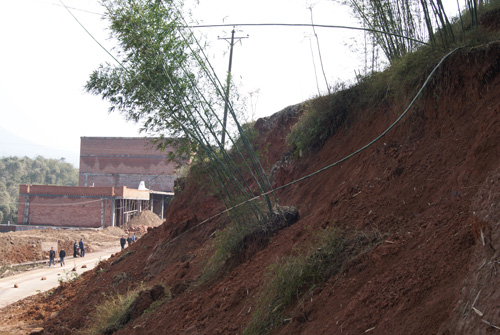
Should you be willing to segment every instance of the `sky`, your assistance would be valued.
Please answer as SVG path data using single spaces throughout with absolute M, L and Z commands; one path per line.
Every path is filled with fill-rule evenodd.
M 2 47 L 0 55 L 0 156 L 34 156 L 40 154 L 47 158 L 63 158 L 77 167 L 81 137 L 129 137 L 144 136 L 139 131 L 140 125 L 125 120 L 124 116 L 116 112 L 108 114 L 109 104 L 99 97 L 85 92 L 83 88 L 93 70 L 104 62 L 115 62 L 89 35 L 62 5 L 59 0 L 0 0 L 0 32 Z M 355 44 L 365 39 L 362 31 L 316 27 L 317 41 L 311 27 L 259 27 L 237 26 L 235 36 L 244 37 L 233 48 L 232 75 L 238 86 L 239 93 L 247 102 L 247 119 L 252 120 L 271 115 L 290 105 L 302 102 L 327 91 L 324 76 L 330 84 L 352 80 L 362 64 L 359 50 Z M 200 0 L 198 6 L 194 8 L 193 15 L 200 24 L 311 23 L 311 7 L 315 24 L 357 26 L 348 9 L 331 0 Z M 101 19 L 102 9 L 96 0 L 62 0 L 84 27 L 107 49 L 112 52 L 113 42 L 108 39 L 107 22 Z M 231 37 L 232 27 L 196 28 L 197 33 L 203 34 L 209 43 L 207 51 L 211 64 L 221 78 L 225 78 L 229 62 L 229 42 L 223 38 Z M 324 69 L 322 71 L 318 50 L 318 40 Z

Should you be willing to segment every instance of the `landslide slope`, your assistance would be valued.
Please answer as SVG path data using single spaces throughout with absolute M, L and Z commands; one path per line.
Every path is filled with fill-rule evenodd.
M 274 234 L 247 241 L 245 252 L 213 281 L 200 285 L 196 285 L 205 261 L 211 254 L 214 233 L 224 227 L 229 219 L 222 217 L 201 223 L 224 207 L 200 176 L 194 173 L 170 207 L 166 222 L 160 227 L 153 228 L 135 244 L 83 275 L 81 279 L 56 290 L 45 302 L 58 301 L 51 317 L 45 320 L 43 334 L 72 334 L 92 324 L 96 306 L 114 293 L 124 294 L 137 287 L 160 284 L 170 290 L 171 298 L 162 300 L 144 313 L 138 308 L 128 315 L 127 323 L 113 334 L 242 334 L 258 305 L 257 295 L 268 280 L 266 273 L 271 265 L 307 246 L 317 233 L 332 227 L 346 236 L 369 237 L 361 250 L 351 250 L 338 273 L 310 288 L 304 289 L 284 311 L 283 317 L 272 334 L 488 334 L 500 325 L 500 276 L 497 272 L 500 259 L 500 76 L 500 43 L 495 42 L 487 45 L 459 50 L 446 59 L 409 113 L 381 139 L 352 158 L 277 192 L 280 204 L 296 206 L 300 217 L 298 221 Z M 279 187 L 323 168 L 361 148 L 382 133 L 406 109 L 404 103 L 387 100 L 364 110 L 350 111 L 351 115 L 333 135 L 319 148 L 296 157 L 284 138 L 306 109 L 305 105 L 292 106 L 270 117 L 256 121 L 260 153 L 274 187 Z

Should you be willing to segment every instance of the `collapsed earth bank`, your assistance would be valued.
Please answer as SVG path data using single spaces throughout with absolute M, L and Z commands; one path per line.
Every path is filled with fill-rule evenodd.
M 81 280 L 58 288 L 51 296 L 40 298 L 39 310 L 51 309 L 43 324 L 43 334 L 70 334 L 90 326 L 96 307 L 104 298 L 117 293 L 123 294 L 141 285 L 149 287 L 149 304 L 157 284 L 167 288 L 170 296 L 145 313 L 135 313 L 116 334 L 242 334 L 258 305 L 258 293 L 268 280 L 266 273 L 271 265 L 309 245 L 314 236 L 331 228 L 345 236 L 366 237 L 361 250 L 347 249 L 350 253 L 337 273 L 310 289 L 304 290 L 285 308 L 280 322 L 273 324 L 273 334 L 463 334 L 486 334 L 500 325 L 499 280 L 497 270 L 500 242 L 499 223 L 500 159 L 500 42 L 470 49 L 461 49 L 446 59 L 409 113 L 381 139 L 350 159 L 276 192 L 280 205 L 296 206 L 300 217 L 295 223 L 271 235 L 249 241 L 239 259 L 213 280 L 201 285 L 196 284 L 206 260 L 211 255 L 213 238 L 228 222 L 226 215 L 201 223 L 224 208 L 216 195 L 199 180 L 187 180 L 182 191 L 173 202 L 164 225 L 152 229 L 135 244 L 83 275 Z M 350 111 L 351 117 L 318 150 L 295 155 L 284 139 L 304 111 L 306 104 L 290 107 L 270 117 L 256 121 L 258 150 L 264 157 L 263 163 L 274 187 L 284 185 L 328 166 L 364 146 L 388 128 L 406 107 L 402 101 L 396 102 L 387 99 L 366 110 Z

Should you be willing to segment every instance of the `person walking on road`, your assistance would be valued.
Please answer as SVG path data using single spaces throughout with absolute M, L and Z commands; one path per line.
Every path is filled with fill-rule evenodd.
M 79 244 L 80 252 L 80 256 L 83 257 L 85 256 L 85 251 L 84 244 L 82 239 L 81 238 Z
M 126 240 L 124 236 L 122 236 L 120 240 L 121 249 L 123 250 L 125 248 Z
M 76 258 L 78 255 L 78 251 L 77 253 L 78 245 L 76 240 L 74 243 L 73 249 L 74 247 L 74 253 L 73 257 Z
M 51 266 L 52 263 L 55 267 L 55 252 L 52 246 L 51 249 L 49 252 L 49 269 Z
M 63 267 L 65 264 L 64 259 L 66 255 L 66 253 L 64 249 L 65 248 L 61 248 L 60 252 L 59 253 L 61 267 Z

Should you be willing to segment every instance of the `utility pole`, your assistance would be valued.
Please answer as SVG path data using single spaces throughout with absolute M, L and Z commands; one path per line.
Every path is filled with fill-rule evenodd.
M 223 121 L 222 137 L 221 139 L 222 147 L 224 147 L 225 140 L 225 136 L 227 120 L 228 105 L 229 101 L 229 96 L 231 76 L 232 61 L 233 53 L 233 49 L 235 37 L 234 36 L 235 32 L 235 28 L 233 25 L 233 29 L 231 33 L 230 44 L 230 53 L 229 64 L 226 83 L 225 102 Z M 240 40 L 244 38 L 248 38 L 248 34 L 246 37 L 236 37 L 236 39 Z M 219 40 L 220 39 L 228 40 L 230 38 L 220 38 L 219 36 Z

